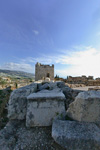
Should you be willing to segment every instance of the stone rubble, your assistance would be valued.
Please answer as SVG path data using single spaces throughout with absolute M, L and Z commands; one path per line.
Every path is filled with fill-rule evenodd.
M 78 94 L 78 95 L 75 99 L 75 101 L 70 104 L 68 109 L 66 113 L 59 116 L 55 118 L 55 119 L 52 126 L 52 136 L 56 142 L 64 148 L 68 150 L 100 150 L 100 91 L 86 91 Z
M 43 82 L 45 83 L 39 81 L 13 91 L 10 97 L 8 108 L 8 115 L 9 121 L 7 125 L 0 132 L 0 150 L 65 150 L 63 149 L 70 150 L 100 150 L 100 123 L 99 125 L 100 119 L 100 91 L 92 91 L 84 92 L 77 90 L 73 90 L 67 86 L 64 82 Z M 41 108 L 45 110 L 49 108 L 49 106 L 51 110 L 51 106 L 56 106 L 52 109 L 57 110 L 58 105 L 60 109 L 57 112 L 56 117 L 54 114 L 55 120 L 53 117 L 52 133 L 51 137 L 51 126 L 43 127 L 46 122 L 46 120 L 43 121 L 43 126 L 39 127 L 34 127 L 34 116 L 36 117 L 39 109 Z M 43 119 L 43 113 L 47 115 L 48 119 L 50 119 L 50 116 L 49 117 L 46 111 L 42 112 L 40 111 L 39 115 L 39 119 Z M 62 109 L 64 112 L 66 107 L 67 112 L 62 113 Z M 58 102 L 55 104 L 55 100 Z M 51 125 L 52 121 L 51 123 L 46 125 Z M 61 103 L 56 104 L 61 101 Z M 52 113 L 52 111 L 48 114 Z M 32 111 L 32 113 L 29 112 Z

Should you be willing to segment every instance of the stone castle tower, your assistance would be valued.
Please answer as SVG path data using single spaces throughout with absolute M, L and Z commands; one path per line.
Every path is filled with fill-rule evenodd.
M 51 65 L 44 65 L 40 63 L 37 62 L 35 66 L 35 81 L 39 80 L 43 80 L 47 77 L 51 79 L 49 80 L 54 80 L 54 65 L 50 66 Z

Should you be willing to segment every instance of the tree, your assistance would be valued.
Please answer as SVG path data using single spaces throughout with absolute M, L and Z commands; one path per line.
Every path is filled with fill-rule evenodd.
M 56 74 L 55 78 L 59 78 L 59 75 Z

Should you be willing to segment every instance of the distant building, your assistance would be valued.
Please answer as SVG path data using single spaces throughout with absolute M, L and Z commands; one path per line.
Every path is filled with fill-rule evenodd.
M 84 75 L 76 77 L 68 76 L 67 79 L 67 83 L 72 84 L 84 84 L 87 85 L 85 84 L 89 85 L 90 84 L 94 84 L 94 80 L 93 76 L 89 76 L 87 77 Z
M 96 77 L 96 81 L 100 81 L 100 80 L 99 76 L 97 79 Z
M 44 79 L 48 77 L 49 78 L 51 79 L 49 80 L 54 80 L 54 65 L 50 66 L 51 65 L 44 65 L 40 63 L 37 62 L 35 66 L 35 81 L 42 80 L 46 80 Z

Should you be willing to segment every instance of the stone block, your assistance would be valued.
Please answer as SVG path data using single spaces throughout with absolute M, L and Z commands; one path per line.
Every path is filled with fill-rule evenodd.
M 65 107 L 64 102 L 65 98 L 64 94 L 60 91 L 56 92 L 53 92 L 53 90 L 44 90 L 44 94 L 43 91 L 41 92 L 34 93 L 30 95 L 27 97 L 28 101 L 27 108 L 26 121 L 26 125 L 27 127 L 42 126 L 49 126 L 51 125 L 53 120 L 56 115 L 60 113 L 65 111 Z
M 67 115 L 73 119 L 78 121 L 89 122 L 100 123 L 100 91 L 85 91 L 87 92 L 83 92 L 79 93 L 77 97 L 76 97 L 74 102 L 70 104 L 68 109 L 67 111 Z
M 84 123 L 76 121 L 60 120 L 56 120 L 53 122 L 52 129 L 52 136 L 55 141 L 56 142 L 60 145 L 67 150 L 100 150 L 100 129 L 93 123 L 85 123 L 84 121 Z

